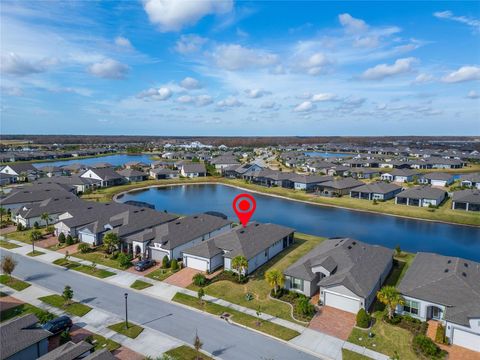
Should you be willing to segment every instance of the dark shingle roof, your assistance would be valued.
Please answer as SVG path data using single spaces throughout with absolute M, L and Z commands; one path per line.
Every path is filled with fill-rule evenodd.
M 446 191 L 428 186 L 417 186 L 419 187 L 414 187 L 404 190 L 395 196 L 402 198 L 421 199 L 435 199 L 446 196 Z
M 452 200 L 456 202 L 467 202 L 471 204 L 480 204 L 480 190 L 472 189 L 467 189 L 465 190 L 457 191 L 453 193 L 453 195 Z
M 401 189 L 401 187 L 397 185 L 391 183 L 379 182 L 375 182 L 373 183 L 367 184 L 351 189 L 351 191 L 370 193 L 385 194 Z
M 452 179 L 454 175 L 450 174 L 437 172 L 432 172 L 434 173 L 430 173 L 423 175 L 423 178 L 431 180 L 440 180 L 447 181 Z
M 328 181 L 320 184 L 322 187 L 326 187 L 336 189 L 338 190 L 352 188 L 360 186 L 364 184 L 363 182 L 352 178 L 344 178 L 344 179 Z
M 189 164 L 183 164 L 182 167 L 184 172 L 187 173 L 205 173 L 206 171 L 205 165 L 202 163 L 191 163 Z
M 94 347 L 86 341 L 82 341 L 78 343 L 73 343 L 71 340 L 44 355 L 37 359 L 40 360 L 74 360 L 85 353 L 89 351 Z

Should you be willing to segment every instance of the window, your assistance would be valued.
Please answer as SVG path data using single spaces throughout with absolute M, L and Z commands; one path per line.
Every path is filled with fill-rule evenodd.
M 405 303 L 403 307 L 403 311 L 414 315 L 418 315 L 419 311 L 419 303 L 415 301 L 409 300 L 405 300 Z
M 303 279 L 291 278 L 291 288 L 294 289 L 302 291 L 304 290 L 304 284 Z
M 268 250 L 265 250 L 264 255 L 266 258 L 268 255 Z

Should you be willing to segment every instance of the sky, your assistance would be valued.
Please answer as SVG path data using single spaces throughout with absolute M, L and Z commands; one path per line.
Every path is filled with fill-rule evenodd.
M 480 1 L 377 1 L 371 2 L 349 1 L 260 1 L 256 2 L 227 0 L 55 1 L 2 1 L 0 8 L 1 97 L 0 102 L 1 134 L 83 134 L 199 136 L 204 135 L 228 136 L 359 135 L 480 135 Z

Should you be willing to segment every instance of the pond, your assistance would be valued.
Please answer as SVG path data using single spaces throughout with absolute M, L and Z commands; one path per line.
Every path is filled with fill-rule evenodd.
M 151 155 L 143 154 L 138 155 L 118 154 L 113 154 L 115 155 L 110 155 L 91 158 L 75 159 L 48 162 L 34 163 L 32 164 L 36 167 L 53 166 L 60 166 L 69 165 L 75 163 L 79 163 L 90 166 L 102 162 L 106 162 L 111 164 L 114 166 L 121 166 L 127 162 L 136 161 L 140 161 L 149 164 L 153 161 L 150 159 Z
M 257 208 L 252 220 L 263 222 L 270 222 L 291 227 L 300 232 L 328 237 L 342 236 L 355 238 L 368 243 L 382 245 L 392 248 L 399 244 L 401 249 L 412 252 L 434 252 L 445 255 L 458 256 L 480 262 L 480 228 L 408 219 L 390 216 L 308 204 L 259 194 L 251 194 L 256 198 Z M 129 193 L 122 196 L 118 201 L 136 200 L 155 204 L 156 210 L 188 215 L 208 211 L 218 211 L 225 214 L 234 221 L 238 221 L 231 206 L 233 199 L 236 195 L 245 191 L 219 184 L 214 185 L 186 185 L 161 188 L 153 188 Z

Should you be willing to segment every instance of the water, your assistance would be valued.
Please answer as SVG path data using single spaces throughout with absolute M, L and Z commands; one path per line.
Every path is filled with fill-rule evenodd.
M 480 228 L 406 219 L 397 217 L 312 205 L 256 194 L 251 194 L 256 198 L 257 208 L 252 220 L 263 222 L 270 222 L 295 228 L 299 232 L 328 237 L 341 236 L 348 236 L 369 243 L 382 245 L 392 248 L 399 244 L 401 249 L 412 252 L 422 251 L 439 253 L 444 255 L 457 256 L 480 262 Z M 121 197 L 118 201 L 137 200 L 154 204 L 158 211 L 166 210 L 175 213 L 188 215 L 211 210 L 222 212 L 235 221 L 237 221 L 231 206 L 234 197 L 244 191 L 221 185 L 184 185 L 161 188 L 155 188 L 129 193 Z
M 313 151 L 315 152 L 305 152 L 306 157 L 307 156 L 314 157 L 335 158 L 348 157 L 352 157 L 355 155 L 353 154 L 343 153 L 323 152 L 317 152 Z
M 138 161 L 149 164 L 153 161 L 150 159 L 151 155 L 144 155 L 146 154 L 139 155 L 117 154 L 113 155 L 103 156 L 94 158 L 76 159 L 57 161 L 37 163 L 33 163 L 34 167 L 53 166 L 58 166 L 69 165 L 75 163 L 79 163 L 90 166 L 102 162 L 106 162 L 111 164 L 114 166 L 121 166 L 127 162 Z

